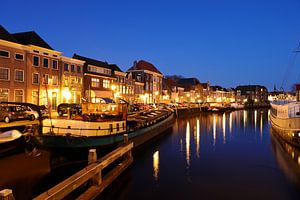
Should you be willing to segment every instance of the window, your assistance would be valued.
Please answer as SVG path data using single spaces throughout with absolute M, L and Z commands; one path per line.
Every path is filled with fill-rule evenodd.
M 7 102 L 8 101 L 8 97 L 9 91 L 8 89 L 0 89 L 0 102 L 4 102 L 2 101 Z
M 91 78 L 91 86 L 94 87 L 99 87 L 100 85 L 100 80 L 96 78 Z
M 0 57 L 10 58 L 9 57 L 10 54 L 9 51 L 0 50 Z
M 58 76 L 54 75 L 52 75 L 52 85 L 57 85 L 58 83 Z
M 56 60 L 52 60 L 52 68 L 54 69 L 58 69 L 58 61 Z
M 15 70 L 15 81 L 24 82 L 24 70 Z
M 68 86 L 69 81 L 69 77 L 68 76 L 64 76 L 64 86 Z
M 75 65 L 71 65 L 71 72 L 75 72 Z
M 66 63 L 64 63 L 64 71 L 69 71 L 68 67 L 69 69 L 69 65 Z
M 25 55 L 16 53 L 15 55 L 15 59 L 18 60 L 24 60 L 24 56 Z
M 88 71 L 98 73 L 106 74 L 107 75 L 111 75 L 111 70 L 109 69 L 104 68 L 100 67 L 93 66 L 89 65 L 88 67 Z
M 21 89 L 17 89 L 19 90 L 15 90 L 15 102 L 23 102 L 23 90 Z
M 32 103 L 38 105 L 38 103 L 39 95 L 37 94 L 39 94 L 37 90 L 36 91 L 32 91 Z
M 81 73 L 81 66 L 79 64 L 77 67 L 77 73 Z
M 46 58 L 44 58 L 43 61 L 43 67 L 48 68 L 49 64 L 49 60 Z
M 34 73 L 32 77 L 32 83 L 35 84 L 39 84 L 39 74 L 38 73 Z
M 49 75 L 48 74 L 44 74 L 43 77 L 43 84 L 48 84 L 49 79 Z
M 110 81 L 108 80 L 103 80 L 103 88 L 110 88 Z
M 33 65 L 38 67 L 39 65 L 39 57 L 37 56 L 33 56 Z
M 9 80 L 9 69 L 7 68 L 0 68 L 0 80 Z

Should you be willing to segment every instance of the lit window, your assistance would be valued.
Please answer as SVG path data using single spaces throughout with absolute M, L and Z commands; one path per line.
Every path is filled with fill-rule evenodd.
M 94 87 L 99 87 L 100 85 L 100 80 L 96 78 L 91 78 L 91 86 Z
M 15 102 L 23 102 L 23 90 L 21 89 L 17 90 L 15 90 Z
M 9 91 L 8 89 L 0 89 L 0 102 L 7 102 L 8 101 L 8 97 Z
M 108 80 L 103 80 L 103 88 L 110 88 L 110 81 Z
M 25 82 L 24 81 L 24 71 L 22 70 L 15 70 L 15 81 Z
M 58 77 L 53 75 L 52 78 L 52 85 L 57 85 L 58 83 Z

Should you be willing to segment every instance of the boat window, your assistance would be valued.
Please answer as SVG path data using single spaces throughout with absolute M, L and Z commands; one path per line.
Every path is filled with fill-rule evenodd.
M 119 130 L 119 123 L 117 123 L 117 133 Z

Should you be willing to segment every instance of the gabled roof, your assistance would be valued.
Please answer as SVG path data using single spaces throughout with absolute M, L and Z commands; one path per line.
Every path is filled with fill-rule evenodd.
M 141 60 L 137 62 L 135 61 L 133 66 L 132 67 L 128 69 L 128 71 L 135 70 L 146 70 L 154 72 L 161 74 L 162 74 L 154 65 L 146 61 L 142 60 Z
M 33 45 L 41 47 L 52 50 L 54 49 L 40 37 L 36 32 L 32 31 L 28 32 L 15 33 L 11 35 L 18 41 L 18 43 L 26 45 Z
M 183 85 L 196 85 L 200 84 L 200 81 L 196 78 L 181 78 L 183 79 L 179 79 L 178 84 Z
M 0 26 L 0 39 L 12 42 L 18 43 L 16 39 L 1 25 Z
M 109 64 L 109 66 L 112 70 L 116 71 L 123 72 L 116 64 Z
M 73 58 L 80 60 L 86 61 L 86 63 L 94 66 L 97 66 L 106 68 L 111 69 L 109 66 L 110 65 L 106 62 L 104 62 L 97 60 L 82 56 L 78 55 L 79 54 L 75 54 L 74 53 Z

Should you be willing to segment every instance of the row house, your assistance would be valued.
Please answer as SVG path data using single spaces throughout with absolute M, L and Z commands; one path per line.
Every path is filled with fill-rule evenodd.
M 203 102 L 203 88 L 200 82 L 197 78 L 180 78 L 177 83 L 183 87 L 185 95 L 180 97 L 184 102 Z
M 24 86 L 26 82 L 25 78 L 27 74 L 26 71 L 26 60 L 25 56 L 27 51 L 25 45 L 19 44 L 17 40 L 6 30 L 0 25 L 0 101 L 15 101 L 22 102 L 26 100 Z
M 33 31 L 11 34 L 1 26 L 0 37 L 1 46 L 0 74 L 0 80 L 1 84 L 0 88 L 1 94 L 0 100 L 3 101 L 28 102 L 40 105 L 48 105 L 55 109 L 59 98 L 59 78 L 60 74 L 59 63 L 61 52 L 54 50 L 37 34 Z
M 114 98 L 114 93 L 111 87 L 116 80 L 116 78 L 114 75 L 114 71 L 110 68 L 108 63 L 89 58 L 75 54 L 74 53 L 73 58 L 76 59 L 84 61 L 83 70 L 83 86 L 84 96 L 85 100 L 91 102 L 95 103 L 100 102 L 104 99 L 101 98 Z
M 236 95 L 236 100 L 238 103 L 255 102 L 267 102 L 268 100 L 268 91 L 266 87 L 265 86 L 257 85 L 242 85 L 235 88 Z
M 73 58 L 65 57 L 66 56 L 61 56 L 61 80 L 60 84 L 61 88 L 61 102 L 64 103 L 81 103 L 83 98 L 82 94 L 83 88 L 83 66 L 85 62 L 84 61 Z
M 134 102 L 134 83 L 132 79 L 132 75 L 122 71 L 118 66 L 114 64 L 109 64 L 110 68 L 114 71 L 114 75 L 116 79 L 112 86 L 112 89 L 114 93 L 114 97 L 115 99 L 119 98 L 125 100 L 130 103 Z
M 210 86 L 210 92 L 208 94 L 207 99 L 206 101 L 210 103 L 216 102 L 217 103 L 230 103 L 235 102 L 235 91 L 231 89 L 227 89 L 220 86 Z
M 132 73 L 132 77 L 135 81 L 139 82 L 144 83 L 143 89 L 144 93 L 144 94 L 140 96 L 138 100 L 139 102 L 148 103 L 158 103 L 160 99 L 160 97 L 162 93 L 162 82 L 163 74 L 152 64 L 146 61 L 142 60 L 138 61 L 135 61 L 132 67 L 127 70 L 127 73 Z

